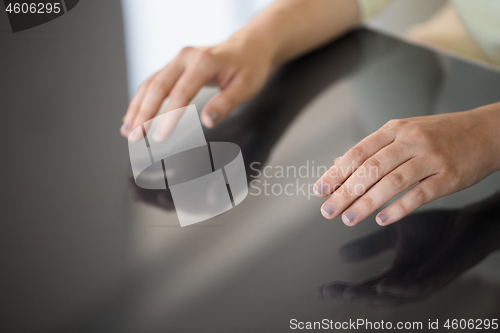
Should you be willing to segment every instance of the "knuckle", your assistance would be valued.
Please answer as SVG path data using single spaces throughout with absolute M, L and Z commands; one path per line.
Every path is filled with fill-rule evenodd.
M 392 119 L 388 121 L 385 126 L 388 128 L 395 129 L 397 129 L 407 124 L 408 120 L 404 119 Z
M 387 126 L 385 126 L 380 129 L 379 128 L 379 132 L 382 132 L 385 136 L 390 137 L 394 138 L 392 139 L 394 140 L 396 136 L 396 130 L 395 128 L 391 128 Z
M 238 104 L 236 100 L 236 96 L 226 93 L 224 93 L 220 95 L 220 101 L 224 109 L 229 110 L 233 109 L 237 104 Z
M 409 133 L 409 137 L 411 141 L 416 142 L 422 143 L 428 145 L 432 145 L 431 137 L 429 131 L 424 128 L 420 126 L 416 126 L 411 129 Z
M 426 155 L 427 159 L 435 164 L 445 172 L 449 171 L 450 167 L 448 162 L 443 152 L 436 149 L 429 149 L 427 154 Z
M 428 202 L 429 195 L 428 191 L 421 186 L 415 186 L 413 190 L 413 196 L 415 200 L 419 205 L 423 205 L 424 203 Z
M 138 111 L 137 118 L 138 121 L 142 121 L 139 123 L 141 124 L 145 121 L 146 121 L 150 114 L 151 114 L 149 106 L 144 103 L 142 103 Z
M 251 73 L 246 72 L 242 72 L 241 75 L 240 80 L 241 84 L 248 86 L 250 86 L 251 85 L 253 81 L 253 77 Z
M 188 93 L 187 87 L 181 84 L 177 84 L 172 90 L 171 94 L 171 98 L 174 99 L 185 99 Z
M 387 177 L 387 182 L 389 183 L 390 187 L 394 189 L 398 189 L 402 187 L 405 183 L 405 177 L 399 172 L 391 172 Z
M 437 156 L 435 159 L 437 160 L 440 166 L 442 171 L 449 177 L 453 177 L 454 176 L 456 172 L 453 166 L 441 156 Z
M 363 184 L 357 184 L 353 186 L 353 190 L 352 190 L 351 194 L 356 197 L 359 197 L 365 194 L 367 190 L 365 185 Z
M 198 52 L 195 59 L 195 65 L 199 70 L 204 71 L 210 69 L 213 64 L 213 56 L 208 49 L 203 49 Z
M 141 91 L 147 91 L 149 87 L 150 86 L 152 81 L 156 78 L 157 75 L 154 75 L 152 76 L 143 82 L 142 82 L 137 91 L 139 93 Z M 137 94 L 136 95 L 137 97 Z
M 364 160 L 366 154 L 366 150 L 363 146 L 358 144 L 359 145 L 357 145 L 350 149 L 349 154 L 348 154 L 352 161 L 353 160 L 355 162 L 360 162 L 363 160 Z
M 344 201 L 349 201 L 351 198 L 351 193 L 350 189 L 346 186 L 341 186 L 338 191 L 339 191 L 340 199 Z
M 152 79 L 153 78 L 149 78 L 140 85 L 139 90 L 142 89 L 146 89 L 150 83 Z
M 433 153 L 431 158 L 438 164 L 441 171 L 445 176 L 448 182 L 454 183 L 458 181 L 459 181 L 460 177 L 459 168 L 455 165 L 448 158 L 445 154 L 441 153 Z
M 374 199 L 367 195 L 363 197 L 360 199 L 360 203 L 366 210 L 367 211 L 371 211 L 376 209 L 377 208 Z
M 185 56 L 191 52 L 194 48 L 190 46 L 185 46 L 187 47 L 183 47 L 179 53 L 180 56 Z
M 162 91 L 165 89 L 165 85 L 163 79 L 159 74 L 158 76 L 156 76 L 150 81 L 149 88 L 150 89 L 157 91 Z
M 385 125 L 385 127 L 392 128 L 396 127 L 396 122 L 397 124 L 398 119 L 392 119 L 388 121 L 387 121 Z
M 370 158 L 367 162 L 366 161 L 364 167 L 369 177 L 375 176 L 376 177 L 382 173 L 383 167 L 382 163 L 378 159 L 373 157 L 374 158 Z
M 395 143 L 399 146 L 399 150 L 401 151 L 405 151 L 411 147 L 411 143 L 404 141 L 400 141 Z
M 406 203 L 402 200 L 398 200 L 395 204 L 395 209 L 398 213 L 399 216 L 404 216 L 408 214 L 409 212 L 409 208 Z
M 457 171 L 452 167 L 447 167 L 444 172 L 445 172 L 447 180 L 447 182 L 452 188 L 456 186 L 460 181 L 460 177 Z

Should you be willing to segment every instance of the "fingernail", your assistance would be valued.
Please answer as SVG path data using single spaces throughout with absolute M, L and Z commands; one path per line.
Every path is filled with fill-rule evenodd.
M 159 131 L 155 131 L 153 135 L 152 136 L 153 140 L 157 142 L 163 141 L 162 140 L 162 133 Z
M 208 114 L 203 116 L 203 121 L 204 125 L 210 128 L 214 126 L 215 124 L 215 123 L 219 117 L 218 113 L 214 110 L 211 110 Z
M 389 218 L 388 214 L 387 213 L 383 213 L 379 215 L 376 219 L 376 220 L 378 224 L 382 224 L 388 220 Z
M 322 209 L 322 210 L 326 215 L 331 216 L 333 214 L 334 208 L 333 204 L 329 203 L 325 205 Z
M 134 142 L 138 141 L 143 138 L 142 135 L 142 129 L 143 128 L 139 127 L 133 130 L 133 131 L 129 133 L 128 139 L 133 142 Z
M 127 133 L 130 126 L 130 123 L 127 122 L 125 123 L 121 126 L 121 132 L 123 133 Z
M 209 112 L 209 116 L 213 122 L 214 123 L 216 122 L 219 116 L 217 112 L 213 110 Z
M 351 210 L 347 212 L 343 215 L 345 219 L 346 219 L 348 223 L 350 223 L 354 220 L 356 216 L 356 212 Z
M 326 184 L 322 182 L 318 184 L 314 187 L 315 194 L 320 196 L 324 194 L 326 188 Z

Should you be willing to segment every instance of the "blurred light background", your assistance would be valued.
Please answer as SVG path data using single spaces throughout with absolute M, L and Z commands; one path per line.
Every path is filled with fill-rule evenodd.
M 201 46 L 214 44 L 225 40 L 234 32 L 240 28 L 256 14 L 270 4 L 273 0 L 187 0 L 183 1 L 169 0 L 122 0 L 122 4 L 125 29 L 129 86 L 129 94 L 131 98 L 142 82 L 173 59 L 178 52 L 185 46 Z M 448 1 L 444 0 L 394 0 L 383 13 L 367 23 L 370 27 L 389 34 L 404 38 L 406 32 L 412 25 L 425 21 L 440 9 Z
M 122 0 L 123 14 L 124 18 L 129 85 L 129 97 L 133 95 L 140 85 L 144 81 L 152 74 L 170 62 L 184 46 L 203 46 L 218 43 L 223 41 L 240 28 L 256 14 L 273 1 L 269 0 L 182 0 Z

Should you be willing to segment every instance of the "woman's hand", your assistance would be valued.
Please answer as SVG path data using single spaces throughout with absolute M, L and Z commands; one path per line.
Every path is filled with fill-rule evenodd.
M 335 162 L 334 166 L 319 179 L 314 188 L 317 195 L 321 197 L 331 196 L 323 205 L 321 210 L 324 217 L 332 219 L 343 213 L 342 220 L 348 226 L 356 225 L 398 194 L 409 189 L 402 197 L 377 214 L 376 221 L 381 225 L 387 225 L 397 221 L 424 204 L 443 196 L 462 190 L 478 182 L 490 174 L 500 169 L 500 102 L 470 111 L 397 120 L 391 120 L 380 129 L 364 139 Z
M 221 92 L 206 104 L 201 113 L 201 119 L 204 125 L 210 128 L 216 125 L 237 105 L 252 98 L 263 86 L 270 73 L 271 68 L 327 42 L 358 23 L 359 11 L 357 0 L 276 0 L 267 8 L 257 15 L 243 28 L 232 36 L 228 41 L 210 47 L 184 48 L 171 63 L 144 82 L 132 100 L 126 114 L 120 132 L 126 138 L 132 130 L 155 116 L 166 97 L 171 97 L 164 112 L 175 110 L 188 105 L 191 100 L 205 84 L 212 82 L 219 86 Z M 183 112 L 174 112 L 163 118 L 153 135 L 153 140 L 162 141 L 169 136 Z M 139 130 L 136 137 L 128 138 L 134 141 L 141 137 Z
M 220 88 L 220 92 L 207 103 L 201 113 L 201 120 L 205 126 L 211 128 L 219 122 L 237 105 L 253 97 L 261 88 L 270 74 L 272 59 L 269 49 L 255 41 L 235 39 L 231 39 L 223 43 L 208 47 L 188 47 L 183 49 L 174 60 L 143 83 L 132 100 L 123 119 L 123 124 L 119 132 L 126 138 L 133 129 L 154 117 L 158 112 L 165 98 L 171 97 L 164 111 L 170 111 L 186 106 L 205 84 L 214 83 Z M 162 141 L 168 137 L 182 113 L 171 113 L 171 117 L 165 118 L 157 127 L 153 137 L 154 141 Z

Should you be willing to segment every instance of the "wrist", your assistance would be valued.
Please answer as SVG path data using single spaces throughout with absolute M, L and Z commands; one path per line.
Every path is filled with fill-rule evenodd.
M 477 114 L 483 121 L 484 132 L 487 145 L 491 147 L 491 156 L 493 172 L 500 171 L 500 130 L 499 132 L 500 124 L 500 103 L 494 103 L 474 110 Z
M 278 52 L 276 45 L 273 41 L 270 33 L 266 34 L 261 31 L 263 29 L 258 29 L 250 27 L 245 27 L 245 28 L 233 34 L 228 40 L 228 42 L 233 43 L 240 46 L 244 50 L 253 54 L 257 57 L 263 58 L 272 65 L 276 65 L 276 57 Z
M 306 24 L 303 20 L 304 5 L 310 4 L 309 0 L 293 1 L 286 0 L 280 1 L 276 0 L 266 9 L 260 13 L 244 27 L 231 36 L 230 40 L 237 40 L 253 47 L 251 51 L 261 53 L 269 59 L 271 66 L 275 67 L 280 65 L 290 59 L 294 54 L 293 50 L 296 43 L 301 44 L 295 40 L 300 39 L 297 35 L 297 26 Z

